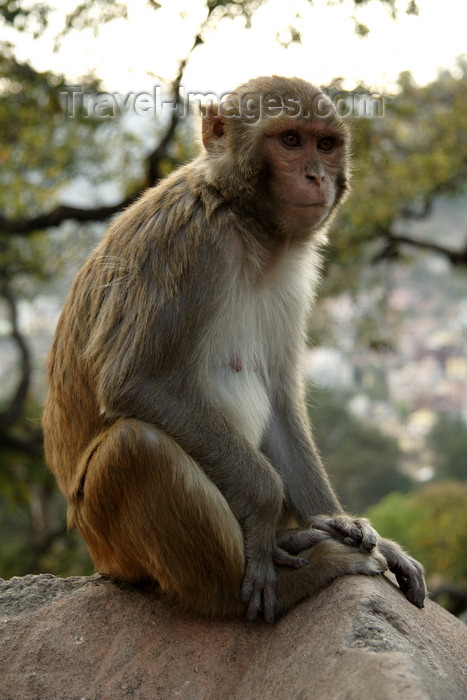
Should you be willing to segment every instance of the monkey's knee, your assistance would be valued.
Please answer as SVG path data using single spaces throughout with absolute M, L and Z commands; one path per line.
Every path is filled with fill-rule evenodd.
M 99 569 L 116 577 L 128 580 L 136 580 L 149 577 L 157 580 L 164 591 L 187 607 L 209 615 L 237 614 L 241 609 L 240 592 L 244 568 L 243 534 L 226 500 L 197 464 L 164 432 L 150 425 L 131 419 L 118 421 L 89 448 L 86 467 L 82 475 L 71 517 L 87 541 L 94 560 Z
M 353 574 L 362 575 L 374 575 L 384 573 L 387 569 L 387 561 L 377 549 L 371 553 L 362 552 L 357 548 L 352 547 L 331 539 L 322 541 L 311 548 L 300 553 L 300 556 L 308 560 L 308 564 L 301 568 L 296 570 L 285 567 L 278 567 L 277 599 L 276 614 L 280 615 L 302 600 L 316 593 L 340 576 Z

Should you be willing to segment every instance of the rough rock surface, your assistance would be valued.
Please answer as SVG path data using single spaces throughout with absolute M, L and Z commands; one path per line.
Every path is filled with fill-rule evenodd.
M 156 590 L 123 586 L 99 576 L 63 579 L 46 575 L 0 580 L 0 700 L 122 700 L 130 697 L 150 700 L 327 700 L 466 700 L 467 696 L 467 627 L 430 600 L 422 611 L 412 607 L 387 578 L 344 576 L 314 598 L 299 605 L 276 624 L 201 620 L 162 600 Z

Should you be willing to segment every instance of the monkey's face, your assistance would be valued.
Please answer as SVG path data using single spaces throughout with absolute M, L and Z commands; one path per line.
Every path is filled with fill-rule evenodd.
M 286 228 L 290 230 L 316 227 L 328 217 L 336 202 L 338 176 L 342 168 L 343 152 L 343 136 L 325 123 L 318 122 L 294 121 L 291 125 L 283 122 L 272 131 L 268 131 L 263 135 L 264 156 L 267 164 L 268 180 L 268 193 L 275 212 L 275 217 L 281 228 Z
M 225 200 L 236 205 L 237 211 L 247 213 L 273 238 L 278 237 L 292 239 L 306 238 L 327 222 L 349 189 L 349 175 L 348 170 L 350 133 L 348 127 L 335 111 L 331 101 L 318 89 L 298 78 L 287 79 L 276 76 L 258 78 L 240 86 L 219 105 L 202 111 L 202 140 L 207 152 L 205 157 L 207 182 L 224 196 Z

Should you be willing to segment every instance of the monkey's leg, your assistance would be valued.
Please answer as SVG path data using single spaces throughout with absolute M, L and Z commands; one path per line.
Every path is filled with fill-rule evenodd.
M 293 569 L 281 566 L 276 568 L 278 572 L 276 614 L 281 615 L 300 601 L 312 595 L 328 585 L 335 579 L 343 575 L 352 574 L 377 575 L 387 570 L 387 564 L 385 558 L 376 549 L 373 553 L 361 552 L 357 549 L 331 539 L 324 539 L 305 551 L 300 552 L 300 556 L 308 560 L 308 564 L 299 569 Z
M 75 524 L 87 542 L 98 570 L 124 580 L 135 581 L 150 577 L 157 580 L 162 590 L 188 608 L 208 616 L 239 615 L 245 610 L 240 595 L 245 562 L 242 531 L 226 500 L 197 464 L 164 432 L 134 419 L 120 419 L 91 444 L 83 457 L 69 514 L 70 523 Z

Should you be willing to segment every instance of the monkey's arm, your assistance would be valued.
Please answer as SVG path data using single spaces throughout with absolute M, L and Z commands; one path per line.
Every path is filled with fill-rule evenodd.
M 302 527 L 309 522 L 310 517 L 322 513 L 343 514 L 344 511 L 330 483 L 311 435 L 311 431 L 305 413 L 305 407 L 299 405 L 293 397 L 294 393 L 299 397 L 302 393 L 301 387 L 295 387 L 295 391 L 289 390 L 288 395 L 282 395 L 273 403 L 270 421 L 261 446 L 262 451 L 282 476 L 286 487 L 286 507 Z M 282 386 L 291 386 L 292 379 L 285 377 Z
M 319 541 L 323 537 L 330 536 L 345 543 L 371 552 L 377 546 L 386 559 L 390 570 L 394 573 L 401 589 L 409 601 L 421 608 L 427 593 L 424 577 L 423 567 L 396 543 L 379 537 L 368 520 L 363 518 L 355 519 L 345 514 L 331 486 L 312 438 L 303 408 L 298 407 L 290 399 L 288 407 L 276 408 L 262 446 L 264 452 L 283 477 L 286 489 L 286 503 L 289 510 L 301 525 L 301 529 L 281 533 L 277 543 L 291 553 L 297 553 Z
M 309 541 L 305 542 L 304 534 L 293 536 L 298 541 L 285 543 L 284 537 L 280 540 L 286 548 L 295 550 L 300 545 L 300 549 L 311 546 L 322 537 L 322 533 L 371 552 L 376 544 L 377 534 L 367 520 L 355 520 L 346 515 L 330 483 L 313 440 L 305 414 L 305 407 L 300 405 L 290 396 L 283 400 L 282 406 L 278 401 L 274 406 L 269 426 L 263 441 L 262 450 L 283 478 L 286 489 L 286 509 L 302 527 L 306 527 Z M 333 516 L 333 527 L 327 520 L 321 513 L 325 513 Z M 300 388 L 295 393 L 300 397 Z M 311 528 L 316 519 L 316 525 Z M 290 386 L 290 379 L 286 384 Z

